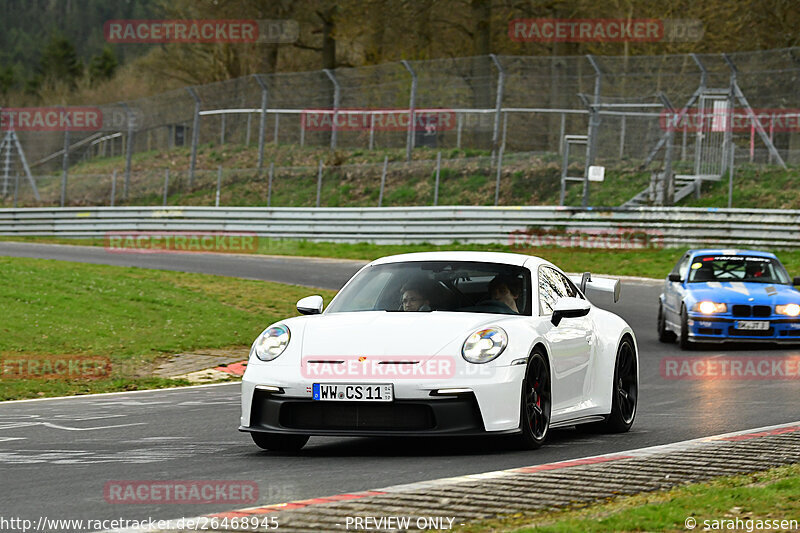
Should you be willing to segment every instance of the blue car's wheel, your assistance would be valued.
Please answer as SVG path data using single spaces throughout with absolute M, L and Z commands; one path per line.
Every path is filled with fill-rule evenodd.
M 664 343 L 669 343 L 674 342 L 676 336 L 674 332 L 666 329 L 666 321 L 663 310 L 663 306 L 660 301 L 659 303 L 657 324 L 658 340 Z
M 681 314 L 681 328 L 679 338 L 679 345 L 682 350 L 688 350 L 692 349 L 693 345 L 689 340 L 688 331 L 688 314 L 685 307 L 682 307 Z

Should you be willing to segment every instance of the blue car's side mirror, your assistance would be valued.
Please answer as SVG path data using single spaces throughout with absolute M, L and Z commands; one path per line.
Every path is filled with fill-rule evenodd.
M 673 282 L 681 282 L 682 280 L 681 275 L 678 273 L 670 273 L 668 276 L 668 281 Z
M 800 286 L 800 277 L 794 277 L 793 282 L 792 284 L 795 286 Z

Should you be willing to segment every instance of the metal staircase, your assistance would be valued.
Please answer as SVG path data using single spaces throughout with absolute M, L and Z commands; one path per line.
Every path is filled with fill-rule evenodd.
M 2 157 L 2 181 L 0 184 L 0 194 L 3 198 L 8 195 L 13 191 L 16 203 L 19 185 L 18 184 L 19 175 L 16 171 L 13 164 L 14 153 L 16 152 L 26 177 L 30 185 L 36 201 L 40 201 L 40 196 L 23 151 L 16 134 L 14 130 L 9 130 L 0 144 L 0 153 Z

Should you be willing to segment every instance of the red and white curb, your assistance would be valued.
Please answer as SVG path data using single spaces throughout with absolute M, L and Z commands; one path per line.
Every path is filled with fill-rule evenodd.
M 736 442 L 796 432 L 800 432 L 800 421 L 757 428 L 688 440 L 679 442 L 563 461 L 497 471 L 446 478 L 408 484 L 397 485 L 371 490 L 247 508 L 211 514 L 198 517 L 168 520 L 169 526 L 157 529 L 151 528 L 133 528 L 118 530 L 107 530 L 114 533 L 152 533 L 171 529 L 174 524 L 185 523 L 191 520 L 196 522 L 213 518 L 221 519 L 243 518 L 331 503 L 382 495 L 432 489 L 440 486 L 494 479 L 522 474 L 556 470 L 633 458 L 644 458 L 665 453 L 692 450 L 723 441 Z

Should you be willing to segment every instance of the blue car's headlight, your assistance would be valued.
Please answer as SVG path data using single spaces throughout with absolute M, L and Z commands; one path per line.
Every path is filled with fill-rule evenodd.
M 288 345 L 291 336 L 289 328 L 282 324 L 277 324 L 269 328 L 262 333 L 255 342 L 253 346 L 253 350 L 257 358 L 263 361 L 270 361 L 275 359 L 282 354 Z
M 699 312 L 706 315 L 718 313 L 723 313 L 727 312 L 727 305 L 723 303 L 719 303 L 710 301 L 702 301 L 697 303 L 693 306 L 692 311 Z
M 777 305 L 775 309 L 777 314 L 781 314 L 789 316 L 794 317 L 800 316 L 800 305 L 793 303 L 782 305 Z
M 466 339 L 462 348 L 462 355 L 465 360 L 469 362 L 479 364 L 491 361 L 499 356 L 507 346 L 508 340 L 506 332 L 501 328 L 496 326 L 479 330 L 473 333 Z

